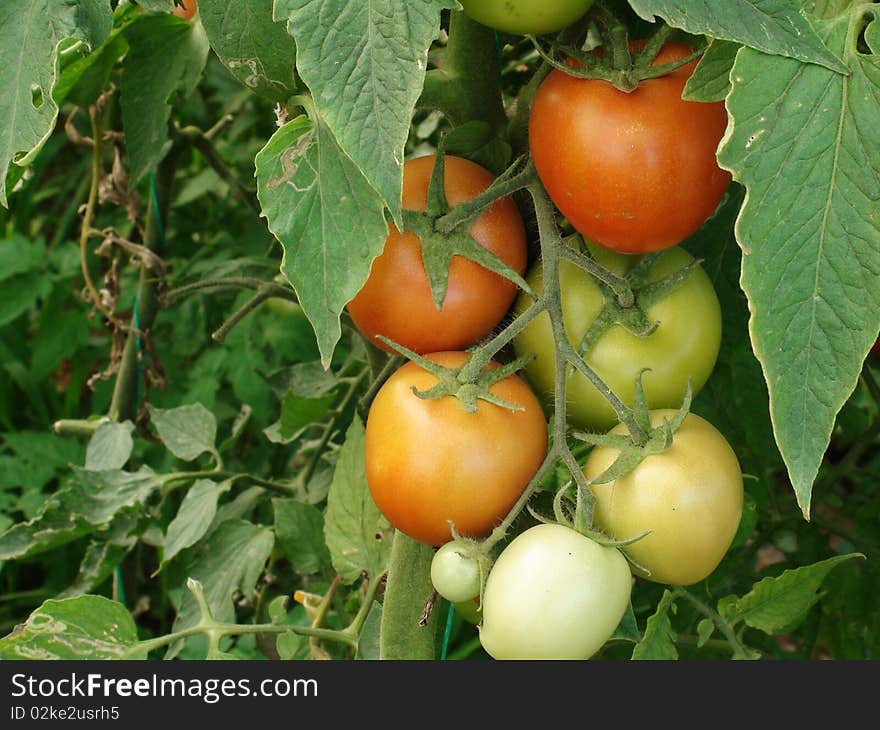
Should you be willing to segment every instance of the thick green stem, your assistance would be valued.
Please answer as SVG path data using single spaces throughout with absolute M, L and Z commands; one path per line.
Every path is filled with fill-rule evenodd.
M 454 126 L 470 121 L 485 121 L 499 134 L 503 136 L 507 122 L 502 99 L 497 52 L 494 31 L 468 18 L 464 13 L 453 11 L 450 18 L 449 39 L 442 62 L 438 68 L 430 70 L 426 75 L 423 91 L 419 101 L 419 107 L 441 111 Z
M 108 416 L 115 421 L 134 420 L 138 406 L 137 399 L 138 385 L 141 374 L 139 365 L 138 344 L 142 332 L 149 332 L 153 325 L 159 306 L 157 283 L 153 273 L 143 268 L 140 274 L 136 302 L 139 325 L 138 330 L 129 331 L 117 376 Z M 163 255 L 164 231 L 172 196 L 173 182 L 181 149 L 174 146 L 159 166 L 156 175 L 156 196 L 151 195 L 147 214 L 144 237 L 144 246 L 159 256 Z
M 430 569 L 434 551 L 430 546 L 416 541 L 397 530 L 394 536 L 385 592 L 380 633 L 380 659 L 397 660 L 432 660 L 437 657 L 436 643 L 437 611 L 432 611 L 424 625 L 420 624 L 425 606 L 433 594 Z
M 672 591 L 674 596 L 683 598 L 692 604 L 699 612 L 712 621 L 725 637 L 733 653 L 733 659 L 748 659 L 754 652 L 743 645 L 730 623 L 725 620 L 720 614 L 683 587 L 675 587 Z

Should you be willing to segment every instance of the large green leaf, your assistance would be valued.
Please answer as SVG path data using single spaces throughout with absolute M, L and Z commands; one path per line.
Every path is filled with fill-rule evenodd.
M 732 71 L 733 88 L 726 102 L 733 119 L 718 158 L 747 189 L 747 198 L 737 223 L 737 237 L 744 254 L 741 282 L 752 311 L 750 327 L 753 349 L 762 365 L 769 390 L 774 432 L 805 517 L 809 516 L 812 485 L 827 446 L 838 411 L 855 388 L 863 361 L 880 328 L 880 299 L 873 295 L 880 289 L 880 219 L 877 214 L 880 181 L 880 59 L 855 52 L 856 39 L 848 36 L 849 18 L 845 16 L 819 26 L 830 46 L 845 56 L 853 71 L 848 78 L 818 66 L 742 48 Z
M 192 461 L 205 452 L 214 452 L 217 428 L 215 415 L 198 402 L 166 410 L 153 407 L 149 407 L 151 422 L 156 428 L 162 441 L 175 456 L 186 461 Z
M 341 334 L 340 315 L 345 306 L 363 286 L 374 258 L 383 250 L 387 229 L 381 200 L 364 176 L 338 145 L 318 113 L 315 124 L 305 117 L 299 117 L 278 130 L 256 159 L 259 199 L 270 229 L 284 246 L 282 271 L 294 287 L 304 311 L 315 330 L 323 364 L 327 367 Z
M 675 634 L 672 628 L 670 615 L 675 609 L 674 598 L 670 591 L 666 590 L 657 606 L 654 614 L 648 618 L 645 632 L 643 638 L 633 649 L 632 660 L 674 660 L 679 658 L 675 644 Z
M 365 571 L 371 579 L 380 574 L 387 566 L 391 548 L 393 530 L 375 504 L 369 491 L 365 476 L 364 427 L 360 419 L 356 417 L 349 428 L 338 459 L 327 501 L 324 532 L 334 567 L 347 583 L 355 582 Z
M 76 660 L 119 659 L 126 658 L 138 641 L 137 628 L 129 612 L 121 604 L 101 596 L 87 595 L 75 598 L 47 601 L 30 615 L 26 622 L 0 641 L 0 660 Z
M 4 90 L 0 97 L 0 205 L 8 206 L 5 182 L 10 163 L 28 164 L 53 130 L 58 116 L 58 107 L 53 97 L 58 71 L 59 44 L 68 39 L 81 41 L 91 48 L 98 47 L 112 30 L 112 14 L 109 0 L 83 0 L 73 3 L 68 0 L 4 0 L 0 6 L 0 66 L 4 71 Z
M 233 621 L 235 617 L 233 594 L 237 591 L 250 595 L 273 548 L 274 537 L 271 529 L 239 520 L 229 520 L 224 523 L 195 549 L 195 558 L 188 571 L 189 576 L 201 582 L 206 597 L 216 619 L 223 621 Z M 198 606 L 191 593 L 186 591 L 174 625 L 175 632 L 197 624 L 200 615 Z
M 330 554 L 324 541 L 324 516 L 317 507 L 292 499 L 274 499 L 272 502 L 274 511 L 276 540 L 288 559 L 294 571 L 303 574 L 315 573 L 331 564 Z
M 713 38 L 739 42 L 770 54 L 781 55 L 824 66 L 844 74 L 846 69 L 839 59 L 826 45 L 810 24 L 803 10 L 801 0 L 670 0 L 629 0 L 631 6 L 643 18 L 652 22 L 657 15 L 673 26 L 694 34 L 705 34 Z
M 748 594 L 741 597 L 729 596 L 719 601 L 719 612 L 724 619 L 731 623 L 742 621 L 769 634 L 774 634 L 794 624 L 805 616 L 807 612 L 822 596 L 817 592 L 823 581 L 833 568 L 843 562 L 856 557 L 864 558 L 862 554 L 852 553 L 831 558 L 811 565 L 784 571 L 780 576 L 765 578 L 755 584 Z
M 16 524 L 0 535 L 0 560 L 26 557 L 64 545 L 81 536 L 101 531 L 119 514 L 131 509 L 139 509 L 161 484 L 160 479 L 145 465 L 135 473 L 116 470 L 99 472 L 76 469 L 67 484 L 49 499 L 34 519 Z
M 273 0 L 199 0 L 199 14 L 212 48 L 223 63 L 240 82 L 253 91 L 276 101 L 284 101 L 296 92 L 295 65 L 296 45 L 282 23 L 275 23 L 272 16 Z
M 126 36 L 130 49 L 124 62 L 120 103 L 130 166 L 131 184 L 137 183 L 145 174 L 153 169 L 162 157 L 168 136 L 168 124 L 171 112 L 170 99 L 176 91 L 185 96 L 193 92 L 201 77 L 207 58 L 209 46 L 202 24 L 188 22 L 171 15 L 148 15 L 140 18 L 126 29 Z
M 205 479 L 197 481 L 190 487 L 175 516 L 168 527 L 165 538 L 161 567 L 177 555 L 180 551 L 197 543 L 208 531 L 212 524 L 217 511 L 217 503 L 220 495 L 229 489 L 229 483 L 218 484 L 210 480 Z
M 390 210 L 395 221 L 400 225 L 404 150 L 416 101 L 421 93 L 427 68 L 427 50 L 438 34 L 441 10 L 458 6 L 450 0 L 275 0 L 274 18 L 289 20 L 288 29 L 297 42 L 297 67 L 323 117 L 341 147 L 364 173 Z

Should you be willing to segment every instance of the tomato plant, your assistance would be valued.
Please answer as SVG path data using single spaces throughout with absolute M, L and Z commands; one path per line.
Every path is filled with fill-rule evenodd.
M 847 659 L 880 657 L 880 459 L 880 374 L 873 349 L 879 330 L 880 151 L 879 3 L 602 0 L 420 0 L 416 3 L 320 0 L 22 0 L 0 2 L 0 58 L 6 68 L 0 107 L 0 658 L 246 660 L 264 661 L 586 656 L 605 659 Z
M 427 401 L 414 393 L 413 388 L 423 392 L 436 385 L 438 378 L 414 363 L 406 363 L 383 385 L 370 409 L 365 436 L 367 482 L 374 501 L 393 525 L 417 541 L 439 546 L 452 538 L 450 522 L 461 536 L 483 536 L 496 526 L 513 506 L 540 465 L 547 450 L 547 430 L 541 407 L 531 390 L 520 378 L 512 375 L 491 386 L 491 393 L 522 410 L 481 402 L 474 413 L 467 412 L 456 398 L 449 396 Z M 450 352 L 430 354 L 429 359 L 444 366 L 460 366 L 467 357 L 465 353 Z
M 464 256 L 456 256 L 451 261 L 445 298 L 439 311 L 434 301 L 423 261 L 422 243 L 418 235 L 410 231 L 398 231 L 392 227 L 382 253 L 374 262 L 365 285 L 348 305 L 348 310 L 359 329 L 372 343 L 389 350 L 376 336 L 382 335 L 419 353 L 461 349 L 472 344 L 492 331 L 506 313 L 516 295 L 516 285 Z M 512 199 L 505 198 L 497 201 L 471 225 L 469 233 L 478 242 L 519 273 L 524 273 L 526 262 L 525 230 L 519 213 Z M 450 207 L 472 199 L 492 184 L 493 175 L 479 165 L 455 156 L 445 156 L 444 192 Z M 404 166 L 403 207 L 408 210 L 422 211 L 426 208 L 429 183 L 434 166 L 434 156 L 409 159 Z
M 180 0 L 180 2 L 174 9 L 173 14 L 184 19 L 189 20 L 196 14 L 198 7 L 197 0 Z
M 689 585 L 707 578 L 721 561 L 731 544 L 740 522 L 743 504 L 743 478 L 737 458 L 726 439 L 716 428 L 695 414 L 689 414 L 675 433 L 669 450 L 648 457 L 632 471 L 608 483 L 591 485 L 596 501 L 593 524 L 614 538 L 624 540 L 649 532 L 646 536 L 624 549 L 644 570 L 635 569 L 636 574 L 656 582 L 677 585 Z M 584 475 L 591 480 L 599 476 L 611 465 L 617 454 L 613 448 L 597 447 L 590 455 L 584 467 Z M 676 413 L 671 410 L 655 410 L 650 413 L 652 425 L 659 425 L 664 419 L 671 420 Z M 623 429 L 618 427 L 612 432 L 623 433 Z
M 699 229 L 716 208 L 730 181 L 730 175 L 718 166 L 715 153 L 727 125 L 727 116 L 722 103 L 700 103 L 681 100 L 682 91 L 696 64 L 690 63 L 661 78 L 646 79 L 633 92 L 623 92 L 603 80 L 577 78 L 557 69 L 551 72 L 536 94 L 529 118 L 529 144 L 536 168 L 554 203 L 578 231 L 603 246 L 629 254 L 660 250 L 678 244 Z M 688 56 L 693 51 L 680 43 L 666 43 L 654 63 L 663 65 Z
M 642 382 L 649 406 L 653 408 L 674 407 L 680 404 L 689 385 L 695 391 L 699 391 L 711 375 L 721 343 L 721 310 L 713 285 L 702 268 L 692 269 L 685 280 L 645 309 L 646 321 L 657 325 L 651 334 L 638 336 L 620 322 L 603 331 L 584 354 L 585 361 L 625 403 L 632 405 L 636 378 L 644 371 Z M 577 349 L 602 313 L 607 299 L 593 277 L 574 263 L 565 261 L 560 265 L 559 276 L 563 319 L 569 342 Z M 526 367 L 529 380 L 546 404 L 554 402 L 556 362 L 554 338 L 548 314 L 543 314 L 519 333 L 514 342 L 517 353 L 537 356 Z M 617 415 L 598 389 L 581 372 L 569 371 L 567 386 L 567 412 L 570 422 L 585 428 L 608 430 L 617 420 Z M 694 259 L 680 247 L 664 251 L 651 267 L 645 284 L 650 285 L 691 265 Z M 608 270 L 623 275 L 637 267 L 641 259 L 593 247 L 593 254 Z M 526 278 L 536 293 L 543 288 L 543 269 L 539 261 Z M 531 299 L 523 293 L 517 303 L 515 312 L 523 312 Z
M 632 579 L 625 559 L 616 548 L 604 547 L 566 526 L 548 524 L 532 527 L 515 538 L 503 551 L 489 573 L 484 594 L 480 640 L 487 652 L 496 659 L 586 659 L 596 653 L 614 633 L 629 603 Z
M 491 27 L 508 33 L 537 35 L 559 31 L 573 23 L 584 15 L 592 4 L 592 0 L 504 0 L 464 0 L 461 4 L 467 14 L 479 22 Z

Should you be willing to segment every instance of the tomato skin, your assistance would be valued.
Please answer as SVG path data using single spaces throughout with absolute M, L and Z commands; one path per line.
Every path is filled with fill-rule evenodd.
M 616 630 L 629 602 L 632 580 L 626 559 L 617 549 L 605 547 L 565 526 L 553 524 L 532 527 L 515 538 L 504 550 L 490 571 L 484 591 L 480 640 L 484 649 L 495 659 L 586 659 L 596 653 Z
M 437 378 L 411 361 L 396 371 L 378 392 L 368 415 L 365 438 L 367 483 L 377 507 L 394 526 L 414 539 L 437 547 L 451 540 L 450 519 L 461 536 L 479 537 L 491 531 L 511 509 L 542 462 L 547 452 L 547 425 L 536 397 L 521 378 L 512 375 L 491 386 L 491 392 L 508 402 L 521 405 L 524 410 L 514 411 L 479 400 L 476 413 L 467 413 L 456 398 L 450 396 L 431 400 L 420 399 L 411 389 L 427 390 L 437 384 Z M 451 368 L 462 364 L 469 355 L 460 351 L 429 354 L 429 359 Z
M 637 375 L 646 368 L 642 381 L 649 408 L 680 407 L 690 379 L 694 394 L 698 392 L 712 374 L 720 347 L 722 324 L 720 305 L 712 283 L 703 269 L 697 267 L 684 282 L 647 310 L 648 319 L 660 324 L 650 336 L 638 337 L 617 324 L 599 338 L 584 358 L 586 362 L 625 404 L 632 406 Z M 604 304 L 603 295 L 591 275 L 572 262 L 562 261 L 560 265 L 560 284 L 564 323 L 569 340 L 576 349 Z M 552 408 L 555 388 L 555 349 L 549 315 L 543 312 L 513 340 L 517 356 L 533 353 L 537 356 L 526 367 L 527 378 L 548 408 Z M 617 423 L 616 413 L 595 387 L 581 373 L 571 370 L 567 382 L 567 416 L 570 424 L 604 432 Z M 649 281 L 659 280 L 689 265 L 694 259 L 682 248 L 672 248 L 662 253 L 653 266 Z M 599 247 L 591 247 L 597 262 L 621 276 L 638 263 L 638 258 L 605 250 Z M 543 288 L 543 270 L 539 261 L 525 278 L 537 295 Z M 515 306 L 514 315 L 529 307 L 531 298 L 522 293 Z
M 182 6 L 175 6 L 173 13 L 175 16 L 180 17 L 186 20 L 190 20 L 197 12 L 197 0 L 182 0 Z
M 539 35 L 558 31 L 569 26 L 584 15 L 589 9 L 594 0 L 460 0 L 465 13 L 475 20 L 487 26 L 507 33 L 525 35 Z
M 672 447 L 667 451 L 648 457 L 631 472 L 608 484 L 593 484 L 591 488 L 596 500 L 594 511 L 594 527 L 617 539 L 628 539 L 649 530 L 651 534 L 625 548 L 632 559 L 649 570 L 651 575 L 645 575 L 633 568 L 633 572 L 655 582 L 673 585 L 690 585 L 706 578 L 719 564 L 732 542 L 740 522 L 744 495 L 742 473 L 736 456 L 724 436 L 708 422 L 694 414 L 689 414 L 674 436 Z M 612 463 L 618 453 L 616 449 L 597 447 L 591 453 L 582 471 L 589 480 L 597 477 Z M 676 411 L 662 409 L 651 412 L 651 423 L 655 426 L 674 417 Z M 610 433 L 627 433 L 621 424 Z
M 480 577 L 480 565 L 477 561 L 464 555 L 461 551 L 460 547 L 453 542 L 449 542 L 439 548 L 432 559 L 431 570 L 431 578 L 433 586 L 440 596 L 453 603 L 459 603 L 469 601 L 479 596 L 481 584 Z
M 537 92 L 530 113 L 529 142 L 536 169 L 554 204 L 579 232 L 605 247 L 625 253 L 641 253 L 660 250 L 677 244 L 699 229 L 715 210 L 730 182 L 730 174 L 718 166 L 715 152 L 728 124 L 724 103 L 700 103 L 681 100 L 682 91 L 697 62 L 692 62 L 664 77 L 644 80 L 633 93 L 624 93 L 605 81 L 576 78 L 554 69 Z M 666 43 L 654 63 L 663 65 L 691 54 L 691 49 L 679 43 Z
M 357 327 L 368 340 L 388 351 L 392 350 L 375 338 L 379 333 L 421 354 L 432 352 L 464 349 L 489 334 L 504 317 L 516 296 L 517 288 L 513 283 L 464 257 L 455 256 L 450 265 L 446 298 L 439 312 L 432 297 L 422 258 L 420 237 L 410 231 L 400 232 L 392 225 L 382 254 L 374 260 L 370 274 L 363 288 L 348 305 L 348 310 Z M 519 273 L 525 272 L 527 253 L 525 230 L 520 213 L 512 199 L 504 198 L 497 201 L 471 225 L 470 232 L 473 238 Z M 444 182 L 449 207 L 474 198 L 488 187 L 495 179 L 489 171 L 463 158 L 446 155 Z M 427 204 L 427 192 L 435 160 L 433 155 L 409 160 L 404 165 L 403 208 L 423 212 Z

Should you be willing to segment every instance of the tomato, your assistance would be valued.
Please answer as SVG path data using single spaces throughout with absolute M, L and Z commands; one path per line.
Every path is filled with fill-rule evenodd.
M 724 103 L 683 102 L 680 95 L 695 66 L 695 61 L 663 77 L 642 81 L 634 92 L 624 93 L 605 81 L 576 78 L 554 69 L 538 90 L 530 111 L 529 144 L 536 169 L 554 204 L 580 233 L 608 248 L 627 253 L 657 251 L 677 244 L 699 229 L 716 208 L 729 184 L 730 174 L 718 167 L 715 151 L 728 125 Z M 672 41 L 664 46 L 654 63 L 665 64 L 689 55 L 692 49 Z
M 535 395 L 519 377 L 512 375 L 491 386 L 491 393 L 523 408 L 520 412 L 479 400 L 476 412 L 468 413 L 452 395 L 428 401 L 415 395 L 412 389 L 427 390 L 435 385 L 438 378 L 411 361 L 397 370 L 379 390 L 367 417 L 365 440 L 367 482 L 374 501 L 392 525 L 418 541 L 438 546 L 451 540 L 450 519 L 460 535 L 475 537 L 489 533 L 511 509 L 544 459 L 547 449 L 547 426 Z M 468 356 L 461 351 L 430 354 L 429 359 L 448 367 L 460 366 Z
M 480 609 L 479 597 L 465 601 L 455 603 L 455 610 L 464 620 L 473 625 L 478 625 L 482 618 L 482 613 Z
M 656 582 L 674 585 L 689 585 L 705 579 L 717 566 L 732 543 L 741 519 L 744 495 L 742 473 L 736 456 L 724 436 L 708 422 L 696 415 L 690 413 L 674 436 L 671 448 L 659 454 L 649 456 L 631 472 L 608 484 L 593 484 L 591 488 L 595 496 L 594 527 L 617 539 L 631 538 L 650 530 L 651 534 L 625 548 L 632 559 L 650 571 L 650 576 L 634 569 L 637 574 Z M 582 471 L 589 480 L 597 477 L 613 462 L 618 453 L 616 449 L 597 447 L 591 453 Z M 664 419 L 671 420 L 676 412 L 672 410 L 651 411 L 651 424 L 657 426 Z M 610 433 L 627 433 L 622 425 L 613 429 Z
M 173 11 L 173 14 L 187 20 L 191 19 L 197 11 L 197 0 L 180 0 L 181 5 L 176 5 Z
M 490 571 L 484 592 L 480 640 L 484 649 L 495 659 L 586 659 L 596 653 L 614 633 L 629 603 L 632 581 L 627 562 L 619 550 L 602 546 L 568 527 L 552 524 L 532 527 L 515 538 L 503 551 Z
M 592 4 L 593 0 L 460 0 L 462 7 L 468 16 L 489 27 L 509 33 L 518 34 L 539 35 L 558 31 L 569 26 L 584 15 Z
M 453 542 L 449 542 L 439 548 L 432 559 L 431 570 L 431 578 L 433 586 L 440 596 L 453 603 L 463 602 L 471 600 L 479 595 L 481 586 L 479 562 L 461 552 L 461 548 Z
M 720 306 L 712 284 L 703 269 L 695 268 L 685 281 L 647 309 L 647 318 L 658 325 L 652 334 L 642 337 L 632 334 L 619 324 L 606 331 L 585 355 L 585 361 L 626 405 L 633 405 L 636 376 L 644 369 L 651 368 L 641 379 L 650 408 L 680 407 L 690 379 L 694 392 L 698 392 L 711 375 L 720 347 L 722 322 Z M 565 328 L 571 344 L 576 348 L 603 307 L 603 295 L 592 276 L 572 262 L 562 261 L 560 265 L 560 285 Z M 517 355 L 532 353 L 537 356 L 525 367 L 528 379 L 548 407 L 552 406 L 555 387 L 555 350 L 549 315 L 543 312 L 513 340 Z M 614 410 L 590 381 L 572 369 L 567 380 L 567 413 L 569 422 L 580 427 L 605 431 L 618 421 Z M 661 279 L 689 265 L 694 259 L 685 251 L 677 247 L 662 252 L 653 265 L 648 282 Z M 623 275 L 638 263 L 639 258 L 592 247 L 596 260 L 612 272 Z M 539 261 L 526 278 L 536 294 L 543 289 L 543 270 Z M 532 299 L 522 294 L 514 309 L 516 315 L 526 309 Z
M 506 314 L 516 295 L 516 285 L 465 257 L 455 256 L 450 265 L 446 298 L 439 312 L 432 298 L 423 262 L 420 237 L 412 232 L 399 232 L 393 225 L 382 254 L 374 260 L 370 274 L 363 288 L 347 306 L 355 325 L 368 339 L 384 349 L 389 349 L 374 337 L 380 334 L 419 353 L 464 349 L 490 333 Z M 525 270 L 527 255 L 525 229 L 518 209 L 509 197 L 497 201 L 470 226 L 470 235 L 521 275 Z M 469 200 L 484 191 L 494 180 L 493 175 L 480 166 L 461 158 L 446 155 L 444 183 L 449 206 Z M 409 160 L 404 165 L 403 205 L 406 210 L 425 211 L 427 192 L 435 158 L 428 156 Z

